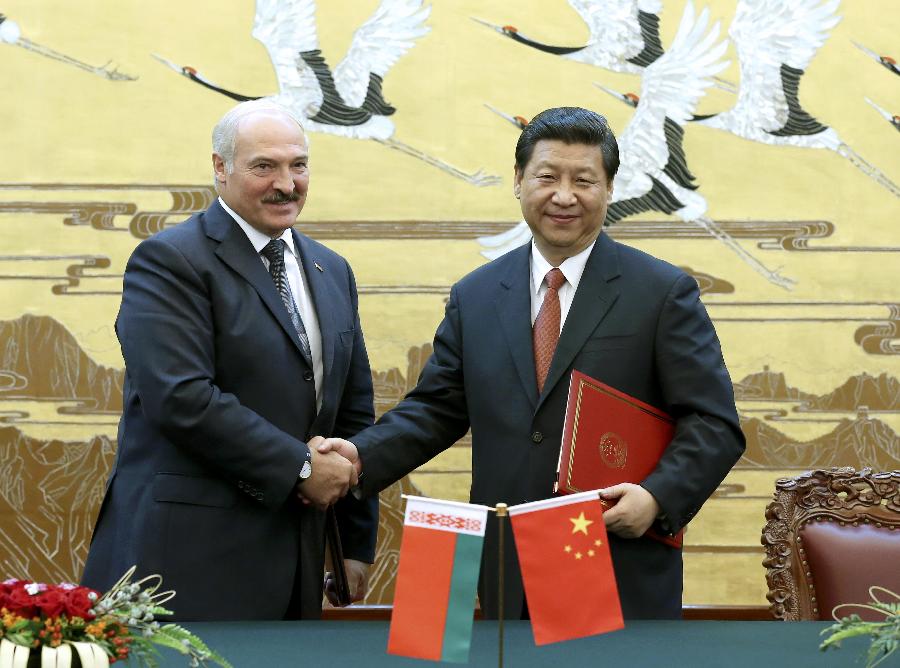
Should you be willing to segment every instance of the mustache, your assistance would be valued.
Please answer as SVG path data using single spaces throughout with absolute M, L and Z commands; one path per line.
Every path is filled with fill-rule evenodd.
M 294 190 L 287 194 L 277 190 L 274 194 L 266 196 L 262 200 L 263 203 L 283 204 L 282 203 L 294 202 L 300 199 L 300 193 Z

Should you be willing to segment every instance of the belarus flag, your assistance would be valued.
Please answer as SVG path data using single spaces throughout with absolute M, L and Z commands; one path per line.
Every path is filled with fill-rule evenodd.
M 460 663 L 468 661 L 478 576 L 488 507 L 412 496 L 408 495 L 387 653 L 411 657 Z
M 540 645 L 622 629 L 624 624 L 598 492 L 591 491 L 513 506 L 509 510 L 535 642 Z

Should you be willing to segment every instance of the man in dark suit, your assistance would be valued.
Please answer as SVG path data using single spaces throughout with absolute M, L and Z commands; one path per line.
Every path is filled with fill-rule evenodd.
M 340 451 L 362 469 L 361 493 L 374 493 L 438 454 L 472 429 L 472 502 L 492 506 L 499 502 L 515 504 L 551 497 L 556 476 L 570 373 L 574 368 L 670 413 L 676 421 L 675 435 L 653 473 L 638 484 L 621 484 L 603 491 L 606 498 L 619 500 L 604 516 L 625 618 L 676 618 L 681 616 L 682 562 L 680 550 L 642 536 L 651 525 L 666 533 L 675 533 L 692 518 L 742 454 L 745 444 L 735 409 L 732 387 L 713 326 L 700 302 L 697 282 L 678 268 L 615 241 L 601 233 L 619 162 L 617 143 L 603 116 L 580 108 L 556 108 L 540 113 L 524 129 L 517 144 L 514 189 L 534 241 L 468 274 L 452 288 L 444 319 L 435 335 L 434 350 L 414 390 L 375 425 L 347 441 L 329 438 L 320 451 Z M 498 616 L 496 523 L 486 535 L 479 594 L 486 617 Z M 514 549 L 505 551 L 505 613 L 515 618 L 528 614 Z M 559 591 L 561 597 L 578 597 L 577 591 Z
M 213 133 L 213 163 L 219 199 L 204 212 L 139 244 L 128 262 L 116 329 L 126 364 L 123 414 L 119 429 L 117 454 L 94 533 L 82 581 L 100 590 L 108 588 L 130 565 L 137 564 L 139 575 L 157 572 L 178 595 L 171 605 L 179 620 L 319 618 L 323 596 L 325 508 L 334 502 L 353 593 L 361 599 L 374 555 L 378 500 L 340 499 L 357 479 L 351 463 L 336 453 L 321 454 L 306 444 L 312 434 L 352 436 L 374 421 L 371 373 L 358 316 L 355 280 L 345 259 L 291 228 L 306 199 L 309 177 L 307 142 L 301 126 L 285 109 L 265 101 L 239 104 L 222 118 Z

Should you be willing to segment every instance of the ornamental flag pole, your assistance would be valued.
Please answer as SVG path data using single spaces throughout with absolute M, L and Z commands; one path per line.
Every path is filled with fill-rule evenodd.
M 493 509 L 486 506 L 403 495 L 407 501 L 392 616 L 387 650 L 389 654 L 439 661 L 466 663 L 468 659 L 472 632 L 474 604 L 488 511 Z

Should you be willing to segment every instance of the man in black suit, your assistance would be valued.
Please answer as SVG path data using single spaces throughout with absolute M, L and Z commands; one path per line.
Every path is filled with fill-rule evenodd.
M 117 456 L 96 525 L 83 578 L 84 583 L 103 591 L 134 563 L 140 574 L 158 573 L 178 595 L 172 605 L 179 620 L 319 618 L 323 589 L 325 508 L 334 502 L 354 598 L 362 598 L 375 548 L 377 497 L 363 502 L 343 496 L 357 478 L 350 462 L 335 453 L 322 454 L 306 445 L 312 434 L 351 436 L 374 421 L 372 379 L 358 315 L 355 280 L 346 260 L 292 228 L 307 196 L 309 157 L 304 131 L 287 110 L 266 101 L 245 102 L 227 113 L 213 131 L 213 165 L 219 198 L 206 211 L 139 244 L 128 262 L 116 328 L 126 365 L 123 414 L 119 428 Z
M 472 427 L 472 502 L 492 506 L 499 502 L 515 504 L 551 497 L 556 475 L 570 374 L 574 368 L 669 413 L 676 421 L 675 435 L 652 474 L 638 484 L 620 484 L 603 492 L 618 503 L 604 514 L 625 618 L 676 618 L 681 616 L 682 559 L 680 550 L 642 536 L 651 525 L 665 533 L 675 533 L 692 518 L 742 454 L 745 444 L 735 409 L 732 386 L 713 326 L 701 302 L 695 280 L 674 266 L 615 241 L 601 233 L 619 161 L 616 139 L 601 115 L 577 107 L 544 110 L 523 129 L 516 148 L 514 191 L 534 241 L 470 273 L 453 286 L 444 319 L 435 335 L 434 350 L 415 388 L 374 426 L 348 440 L 329 439 L 319 450 L 343 452 L 362 472 L 361 493 L 375 493 L 455 443 Z M 498 616 L 496 523 L 486 535 L 479 593 L 486 617 Z M 515 550 L 506 550 L 505 612 L 516 619 L 527 612 Z M 559 596 L 578 596 L 578 592 L 561 591 Z

